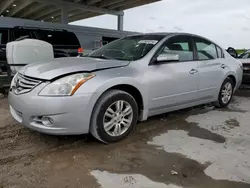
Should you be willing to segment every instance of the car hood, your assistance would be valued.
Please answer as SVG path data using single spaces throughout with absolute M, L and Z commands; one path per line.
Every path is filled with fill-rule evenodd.
M 54 61 L 46 62 L 41 62 L 30 64 L 22 68 L 19 72 L 24 75 L 32 77 L 46 80 L 50 80 L 59 76 L 76 72 L 90 72 L 98 70 L 113 68 L 127 66 L 129 63 L 129 61 L 109 60 L 97 59 L 85 57 L 77 57 L 73 58 L 59 58 L 52 60 Z
M 237 59 L 243 64 L 250 64 L 250 59 Z

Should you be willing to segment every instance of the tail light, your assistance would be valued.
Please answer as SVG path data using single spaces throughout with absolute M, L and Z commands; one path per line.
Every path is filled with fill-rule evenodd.
M 78 54 L 83 54 L 84 50 L 83 48 L 78 48 Z

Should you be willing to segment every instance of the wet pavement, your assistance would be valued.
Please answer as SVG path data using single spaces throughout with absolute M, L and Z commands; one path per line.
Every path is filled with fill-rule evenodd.
M 0 100 L 0 188 L 27 188 L 31 187 L 42 188 L 96 188 L 100 187 L 105 188 L 212 188 L 250 188 L 250 91 L 241 91 L 234 98 L 228 109 L 217 109 L 210 105 L 191 108 L 154 117 L 143 123 L 139 123 L 131 135 L 123 141 L 109 145 L 103 145 L 89 135 L 77 136 L 50 136 L 31 131 L 16 123 L 9 114 L 7 99 Z

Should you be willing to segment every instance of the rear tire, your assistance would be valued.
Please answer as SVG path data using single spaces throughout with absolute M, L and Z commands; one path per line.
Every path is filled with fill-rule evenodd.
M 235 85 L 232 79 L 228 77 L 228 78 L 225 79 L 222 85 L 219 93 L 218 100 L 215 104 L 216 107 L 220 108 L 224 108 L 228 106 L 232 99 Z
M 105 143 L 110 143 L 117 142 L 127 137 L 134 127 L 137 122 L 138 118 L 138 107 L 136 102 L 134 98 L 130 94 L 120 90 L 109 90 L 103 94 L 97 102 L 92 113 L 90 129 L 91 134 L 97 139 Z

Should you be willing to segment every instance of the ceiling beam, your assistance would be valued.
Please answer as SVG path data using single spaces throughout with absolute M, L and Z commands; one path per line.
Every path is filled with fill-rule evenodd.
M 40 4 L 36 2 L 34 2 L 31 6 L 25 9 L 26 10 L 19 14 L 19 17 L 24 18 L 28 17 L 28 16 L 38 12 L 47 6 L 49 5 L 45 4 Z
M 69 12 L 69 18 L 76 15 L 82 14 L 86 14 L 87 13 L 79 10 L 72 10 L 70 11 Z M 54 22 L 56 20 L 60 20 L 61 18 L 61 14 L 57 15 L 59 14 L 55 14 L 53 17 L 55 18 L 53 20 L 51 17 L 47 19 L 44 19 L 44 21 Z
M 6 12 L 6 10 L 10 5 L 14 3 L 15 0 L 7 0 L 3 1 L 0 5 L 0 14 L 2 14 L 5 10 Z
M 141 6 L 146 4 L 150 4 L 151 3 L 161 1 L 159 0 L 138 0 L 136 1 L 136 0 L 132 2 L 134 3 L 126 3 L 126 4 L 119 7 L 119 10 L 123 10 L 135 7 L 139 5 Z
M 86 4 L 89 5 L 95 4 L 96 3 L 101 2 L 101 0 L 86 0 Z
M 41 18 L 41 20 L 48 21 L 59 20 L 60 22 L 61 18 L 61 9 L 57 10 L 59 11 L 53 12 L 52 13 Z M 68 14 L 72 16 L 78 14 L 83 13 L 83 11 L 77 10 L 70 10 L 69 9 Z M 50 18 L 53 17 L 55 18 Z
M 95 14 L 91 12 L 77 12 L 75 13 L 74 13 L 69 16 L 69 21 L 72 22 L 70 20 L 73 18 L 83 17 L 83 15 L 86 15 Z M 55 19 L 51 19 L 51 18 L 43 21 L 50 22 L 60 22 L 60 16 L 56 16 L 56 17 L 53 18 Z
M 87 13 L 79 14 L 69 17 L 69 21 L 71 22 L 79 20 L 88 18 L 96 16 L 103 15 L 99 13 L 95 13 L 91 12 L 92 13 Z
M 107 7 L 109 9 L 115 9 L 119 7 L 124 6 L 128 4 L 133 3 L 140 1 L 141 0 L 127 0 L 125 1 L 124 1 L 120 3 L 113 4 Z
M 91 5 L 99 2 L 102 0 L 74 0 L 75 3 L 79 3 L 79 2 L 87 5 Z
M 47 15 L 57 11 L 60 9 L 54 7 L 54 6 L 52 7 L 47 7 L 45 10 L 33 15 L 32 14 L 32 19 L 37 20 L 41 20 L 41 18 Z
M 103 1 L 102 1 L 99 3 L 98 4 L 99 7 L 105 7 L 118 3 L 125 2 L 125 0 L 105 0 Z
M 41 20 L 46 21 L 52 19 L 52 20 L 58 18 L 60 18 L 61 14 L 61 9 L 57 10 L 48 14 L 45 15 L 45 16 L 38 18 Z
M 7 15 L 7 16 L 11 16 L 10 17 L 15 15 L 31 4 L 33 3 L 33 1 L 27 0 L 23 1 L 20 1 L 23 3 L 19 4 L 17 5 L 19 6 L 14 7 Z
M 65 6 L 68 7 L 82 10 L 87 11 L 99 13 L 105 14 L 118 15 L 122 15 L 123 13 L 119 11 L 115 11 L 107 9 L 95 7 L 96 6 L 91 6 L 78 3 L 76 3 L 60 0 L 33 0 L 35 1 L 43 3 L 48 3 L 46 4 L 54 5 L 58 7 L 60 6 L 61 7 Z

